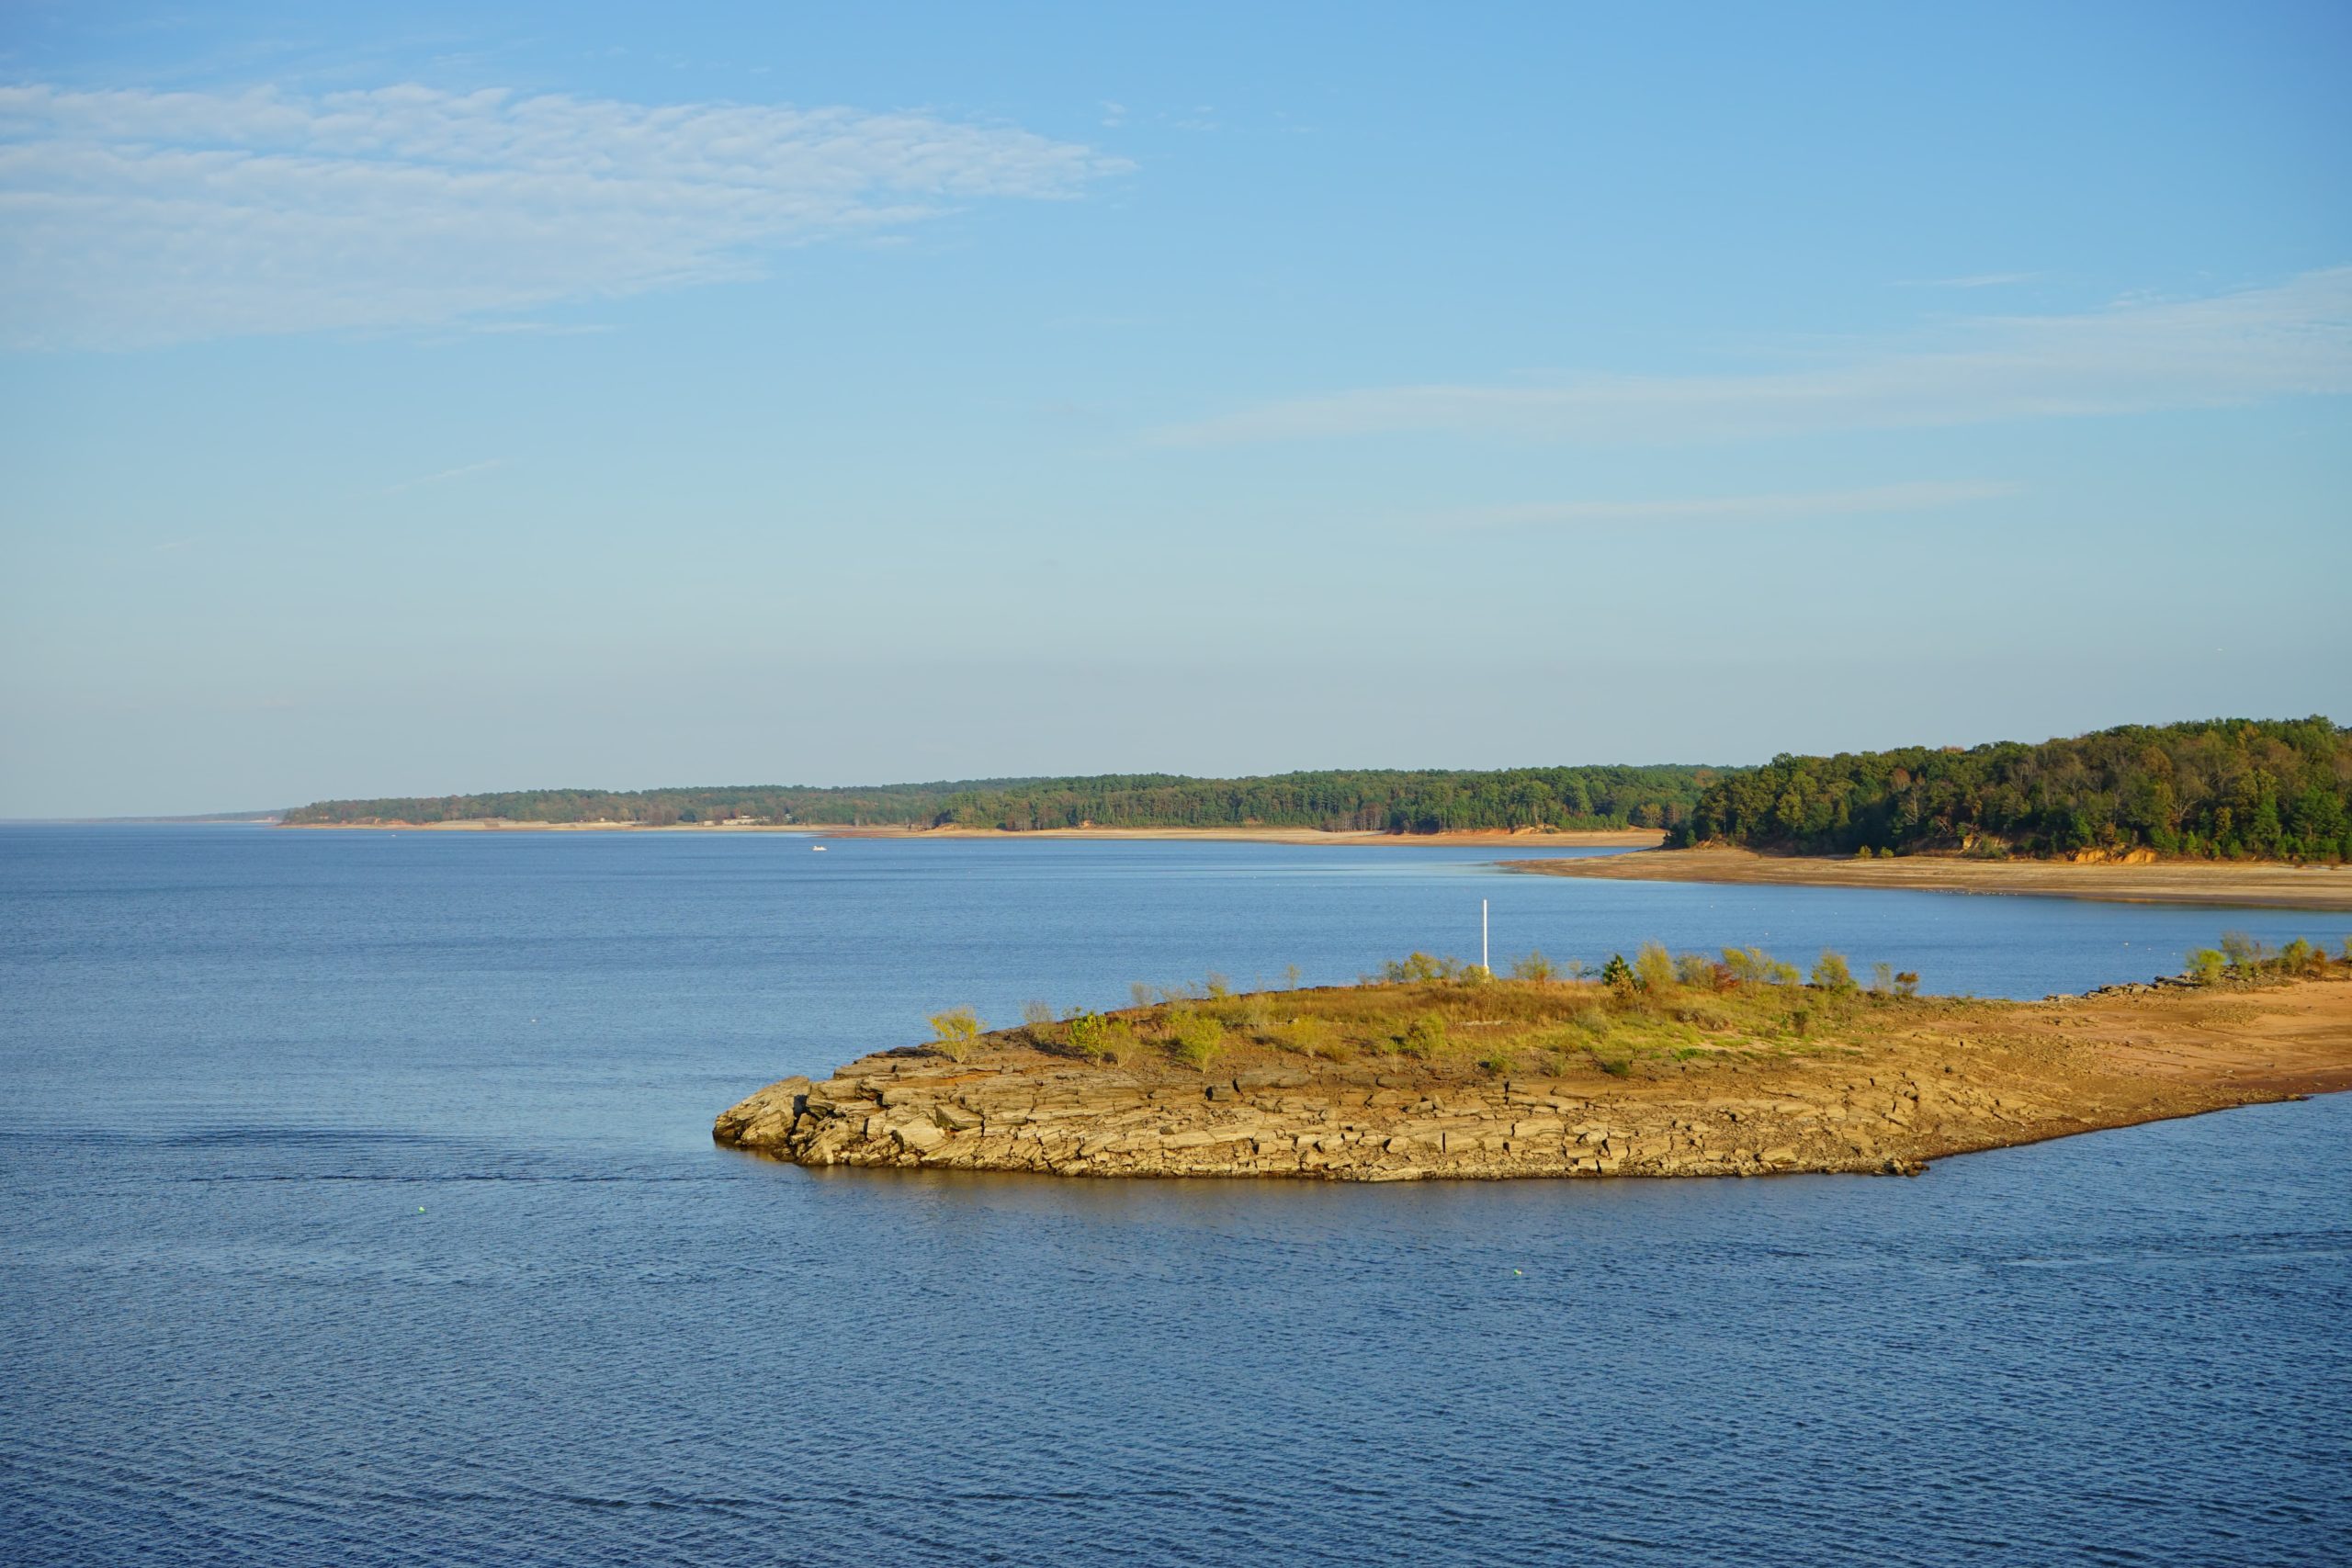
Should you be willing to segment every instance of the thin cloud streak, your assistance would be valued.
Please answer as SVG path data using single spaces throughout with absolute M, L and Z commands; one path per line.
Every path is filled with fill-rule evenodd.
M 1433 385 L 1373 388 L 1283 401 L 1152 433 L 1161 446 L 1213 446 L 1402 434 L 1446 433 L 1541 440 L 1677 444 L 1860 429 L 1958 425 L 2018 419 L 2112 414 L 2227 406 L 2293 396 L 2352 393 L 2352 267 L 2308 273 L 2281 285 L 2195 300 L 2130 303 L 2102 311 L 2062 316 L 1989 316 L 1956 325 L 1928 347 L 1893 347 L 1836 366 L 1758 374 L 1700 376 L 1586 376 L 1547 385 Z
M 2037 272 L 2005 272 L 1982 274 L 1934 279 L 1911 279 L 1899 281 L 1895 287 L 1913 288 L 1972 289 L 2011 286 L 2034 281 L 2044 275 Z
M 2019 485 L 1995 481 L 1915 481 L 1875 487 L 1829 491 L 1686 498 L 1651 501 L 1583 501 L 1503 505 L 1443 513 L 1432 521 L 1451 529 L 1500 529 L 1547 526 L 1570 527 L 1620 525 L 1662 525 L 1757 522 L 1926 511 L 2019 494 Z
M 783 247 L 889 231 L 979 199 L 1064 199 L 1130 164 L 1012 127 L 960 123 L 928 115 L 724 103 L 649 106 L 557 95 L 452 94 L 413 85 L 321 96 L 73 90 L 40 85 L 0 87 L 0 340 L 19 347 L 129 347 L 253 333 L 411 327 L 761 275 L 765 256 Z
M 378 492 L 380 497 L 390 497 L 420 488 L 435 485 L 501 468 L 506 461 L 501 457 L 481 460 L 402 481 L 388 487 Z

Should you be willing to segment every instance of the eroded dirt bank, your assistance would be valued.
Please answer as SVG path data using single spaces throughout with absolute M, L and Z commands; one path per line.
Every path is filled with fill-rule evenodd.
M 1115 1064 L 1073 1058 L 1023 1043 L 1021 1030 L 985 1037 L 961 1063 L 916 1046 L 860 1059 L 820 1082 L 796 1077 L 770 1086 L 718 1116 L 717 1142 L 811 1166 L 881 1166 L 1047 1172 L 1073 1176 L 1250 1176 L 1372 1180 L 1458 1178 L 1752 1175 L 1802 1171 L 1911 1172 L 1938 1156 L 2352 1087 L 2352 979 L 2332 976 L 2246 990 L 2135 987 L 2034 1004 L 1868 997 L 1798 1042 L 1754 1037 L 1734 1018 L 1724 1044 L 1653 1050 L 1621 1059 L 1550 1050 L 1532 1073 L 1482 1071 L 1471 1064 L 1394 1055 L 1348 1061 L 1260 1055 L 1196 1069 L 1146 1048 Z M 1498 982 L 1468 1004 L 1493 1011 L 1519 987 Z M 1405 1017 L 1422 1001 L 1409 986 L 1385 997 Z M 1547 994 L 1597 992 L 1597 987 L 1545 986 Z M 1491 1021 L 1456 1017 L 1457 1034 Z M 1293 1000 L 1350 993 L 1280 993 Z

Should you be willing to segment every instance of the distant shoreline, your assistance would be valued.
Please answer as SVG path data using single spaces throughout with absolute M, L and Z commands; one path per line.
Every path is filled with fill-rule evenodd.
M 279 823 L 287 829 L 387 831 L 696 833 L 727 835 L 786 834 L 838 840 L 876 839 L 936 840 L 1193 840 L 1316 844 L 1493 846 L 1650 849 L 1663 842 L 1664 831 L 1653 829 L 1442 832 L 1433 834 L 1399 834 L 1375 830 L 1340 831 L 1290 828 L 1140 829 L 1094 828 L 1016 830 L 964 828 L 861 827 L 819 824 L 759 825 L 673 824 L 659 826 L 628 822 L 544 823 L 488 819 L 433 822 Z
M 1741 849 L 1710 847 L 1585 859 L 1501 863 L 1507 870 L 1537 874 L 1639 881 L 1884 888 L 2195 906 L 2242 906 L 2352 913 L 2352 867 L 2268 863 L 2174 861 L 2131 864 L 2021 860 L 1983 860 L 1918 855 L 1869 860 L 1766 855 Z

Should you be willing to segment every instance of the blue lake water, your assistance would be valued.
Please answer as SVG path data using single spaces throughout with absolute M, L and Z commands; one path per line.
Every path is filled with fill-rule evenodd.
M 2165 972 L 2222 929 L 2341 939 L 2347 918 L 1862 891 L 1623 884 L 1497 874 L 1491 850 L 1215 844 L 806 842 L 793 838 L 14 829 L 0 845 L 0 1559 L 62 1562 L 874 1562 L 2282 1563 L 2352 1557 L 2352 1096 L 2263 1108 L 1941 1162 L 1922 1178 L 1378 1187 L 1080 1181 L 800 1171 L 714 1150 L 709 1118 L 752 1087 L 919 1036 L 923 1013 L 961 1001 L 1009 1021 L 1023 1001 L 1123 1003 L 1129 984 L 1228 976 L 1340 982 L 1412 947 L 1476 956 L 1479 899 L 1491 901 L 1495 949 L 1596 961 L 1652 936 L 1679 948 L 1753 942 L 1804 962 L 1825 946 L 1921 972 L 1928 989 L 2032 996 Z

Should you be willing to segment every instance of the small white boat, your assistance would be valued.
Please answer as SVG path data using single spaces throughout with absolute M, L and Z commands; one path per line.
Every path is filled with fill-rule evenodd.
M 829 846 L 820 843 L 811 846 L 812 852 L 825 852 Z

